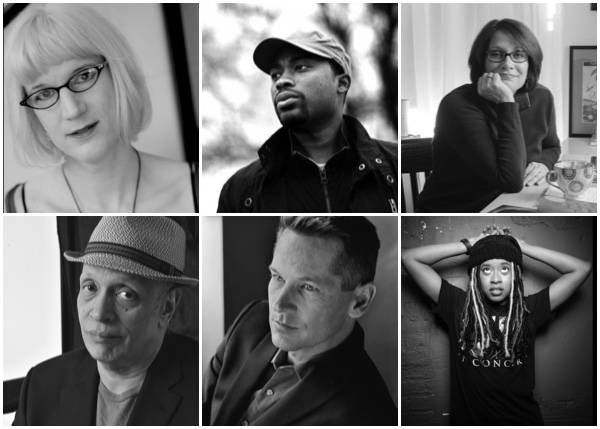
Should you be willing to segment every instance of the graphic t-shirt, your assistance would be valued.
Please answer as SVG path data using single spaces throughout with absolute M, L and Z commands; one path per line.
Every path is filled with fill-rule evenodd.
M 460 322 L 466 294 L 463 290 L 450 284 L 443 279 L 436 311 L 448 327 L 451 347 L 451 423 L 463 425 L 542 425 L 543 421 L 538 405 L 533 396 L 533 391 L 535 384 L 535 363 L 534 346 L 536 330 L 551 318 L 548 288 L 525 298 L 527 308 L 531 311 L 525 315 L 526 329 L 524 347 L 518 350 L 514 359 L 507 358 L 501 353 L 494 357 L 479 358 L 460 350 L 458 345 L 461 326 Z M 492 329 L 500 332 L 504 331 L 506 316 L 500 313 L 491 314 Z

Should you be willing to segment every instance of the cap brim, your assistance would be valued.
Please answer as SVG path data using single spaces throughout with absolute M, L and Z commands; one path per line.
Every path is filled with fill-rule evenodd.
M 167 275 L 152 269 L 144 265 L 121 256 L 105 253 L 90 253 L 86 254 L 76 251 L 65 251 L 64 256 L 68 261 L 86 264 L 146 278 L 153 280 L 171 282 L 183 285 L 192 286 L 198 286 L 198 279 L 185 276 L 177 276 Z
M 281 50 L 287 47 L 295 47 L 316 56 L 327 59 L 332 59 L 323 55 L 323 53 L 297 42 L 292 42 L 278 38 L 268 38 L 259 43 L 255 49 L 253 55 L 254 62 L 259 69 L 268 74 L 269 73 L 274 61 Z

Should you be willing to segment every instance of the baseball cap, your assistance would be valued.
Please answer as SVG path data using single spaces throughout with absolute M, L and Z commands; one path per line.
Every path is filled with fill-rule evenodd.
M 268 74 L 271 66 L 276 57 L 283 48 L 290 46 L 295 47 L 317 56 L 331 60 L 340 66 L 344 73 L 351 76 L 351 62 L 350 57 L 343 46 L 336 40 L 317 31 L 310 32 L 299 32 L 285 38 L 278 38 L 274 37 L 268 38 L 259 43 L 256 48 L 253 55 L 253 60 L 259 69 Z

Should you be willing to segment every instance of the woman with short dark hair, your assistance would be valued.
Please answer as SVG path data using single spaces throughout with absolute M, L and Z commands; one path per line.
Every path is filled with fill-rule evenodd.
M 418 210 L 432 212 L 478 212 L 503 192 L 518 192 L 525 186 L 536 186 L 544 181 L 546 173 L 560 156 L 560 143 L 556 133 L 555 115 L 553 97 L 549 90 L 538 83 L 543 55 L 541 48 L 534 34 L 521 22 L 510 19 L 489 21 L 479 33 L 472 46 L 469 61 L 471 83 L 457 88 L 444 97 L 438 109 L 433 146 L 433 171 L 418 199 Z

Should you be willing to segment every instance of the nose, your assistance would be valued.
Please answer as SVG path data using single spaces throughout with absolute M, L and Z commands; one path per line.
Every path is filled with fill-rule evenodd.
M 99 322 L 104 322 L 104 323 L 113 321 L 115 319 L 114 304 L 111 294 L 105 293 L 99 293 L 93 300 L 91 304 L 92 307 L 90 312 L 90 316 L 95 320 Z
M 491 281 L 492 284 L 497 284 L 501 282 L 501 280 L 499 272 L 496 270 L 494 270 L 492 274 Z
M 274 300 L 272 304 L 272 307 L 275 311 L 280 312 L 295 310 L 297 307 L 294 301 L 294 290 L 291 284 L 286 283 L 274 293 Z
M 60 93 L 60 97 L 59 101 L 63 116 L 64 119 L 71 119 L 75 118 L 79 116 L 85 112 L 86 106 L 80 95 L 71 91 L 67 88 L 62 88 Z
M 504 60 L 501 64 L 502 69 L 514 69 L 515 65 L 515 64 L 510 55 L 506 55 Z
M 291 74 L 284 70 L 279 78 L 275 81 L 274 85 L 277 90 L 279 90 L 285 87 L 289 87 L 294 85 L 294 81 L 292 78 Z

